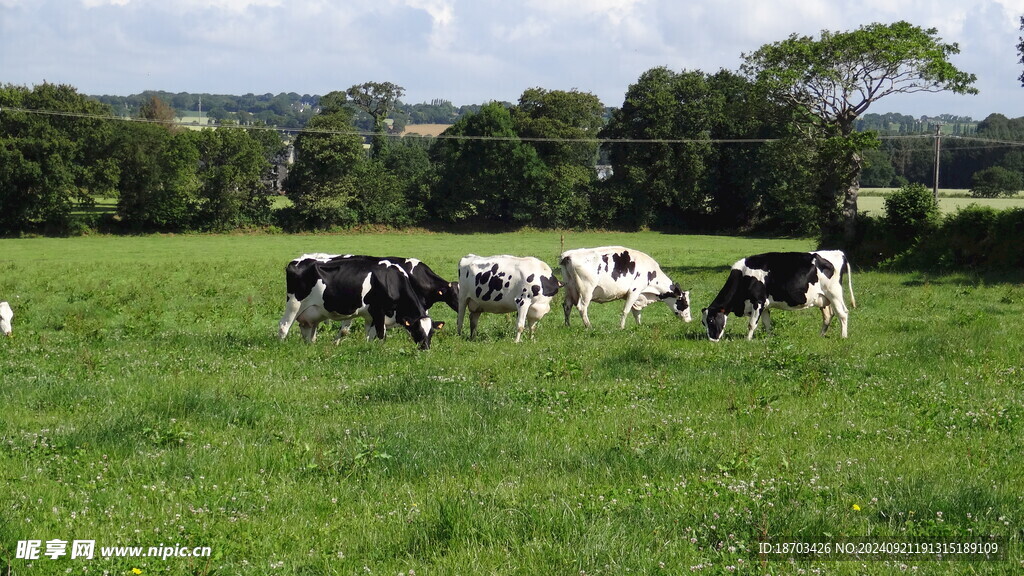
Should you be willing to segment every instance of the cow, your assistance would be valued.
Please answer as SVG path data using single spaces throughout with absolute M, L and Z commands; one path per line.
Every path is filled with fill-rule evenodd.
M 391 256 L 386 257 L 358 256 L 362 258 L 375 258 L 381 260 L 385 260 L 402 267 L 407 273 L 417 294 L 421 297 L 424 307 L 429 310 L 436 303 L 443 302 L 457 313 L 458 307 L 458 282 L 448 282 L 434 272 L 429 266 L 417 259 Z M 297 262 L 304 259 L 313 259 L 324 262 L 337 258 L 352 258 L 356 256 L 349 254 L 344 255 L 321 253 L 311 253 L 302 255 L 291 262 Z M 345 319 L 340 321 L 339 338 L 349 334 L 352 319 Z
M 415 258 L 387 256 L 378 258 L 399 265 L 407 272 L 415 290 L 423 298 L 424 306 L 429 309 L 439 302 L 443 302 L 449 306 L 454 313 L 458 311 L 458 283 L 447 281 L 437 274 L 426 264 Z M 337 258 L 351 258 L 355 256 L 350 254 L 343 255 L 320 253 L 303 254 L 292 262 L 310 258 L 325 262 Z M 359 256 L 365 258 L 377 258 L 372 256 Z
M 842 275 L 847 276 L 851 305 L 857 307 L 852 287 L 852 274 L 849 261 L 843 252 L 836 250 L 811 252 L 775 252 L 756 255 L 741 259 L 732 266 L 728 280 L 710 305 L 702 310 L 702 322 L 711 341 L 716 342 L 722 338 L 729 313 L 749 317 L 747 339 L 752 339 L 759 320 L 764 324 L 766 331 L 771 331 L 770 309 L 797 310 L 813 307 L 821 308 L 823 320 L 821 335 L 825 335 L 834 314 L 839 317 L 842 337 L 848 337 L 848 309 L 844 301 Z
M 682 291 L 662 270 L 655 260 L 643 252 L 619 246 L 609 246 L 596 248 L 584 248 L 565 251 L 560 255 L 560 263 L 566 294 L 563 304 L 566 326 L 570 326 L 571 308 L 577 307 L 586 328 L 592 327 L 587 311 L 591 302 L 605 303 L 617 300 L 626 300 L 620 320 L 620 330 L 625 328 L 627 314 L 631 312 L 637 324 L 641 324 L 641 311 L 648 305 L 659 300 L 665 303 L 674 314 L 685 322 L 692 320 L 689 304 L 689 291 Z
M 470 339 L 475 338 L 479 317 L 483 312 L 496 313 L 516 312 L 517 316 L 517 327 L 515 342 L 520 342 L 522 334 L 528 323 L 531 335 L 535 333 L 537 323 L 550 309 L 550 300 L 557 294 L 560 284 L 547 264 L 537 258 L 502 255 L 485 257 L 469 254 L 459 261 L 459 299 L 457 331 L 461 335 L 466 310 L 470 315 Z
M 358 316 L 365 318 L 367 339 L 385 339 L 387 326 L 400 323 L 408 330 L 414 341 L 422 349 L 429 349 L 433 333 L 445 324 L 431 320 L 421 297 L 416 293 L 409 275 L 402 266 L 381 258 L 358 256 L 349 256 L 334 258 L 320 258 L 325 254 L 292 260 L 286 267 L 287 294 L 285 311 L 279 324 L 279 336 L 282 340 L 286 338 L 292 324 L 297 320 L 307 343 L 315 341 L 318 325 L 325 320 L 349 320 Z M 345 331 L 338 335 L 335 344 L 340 340 Z
M 0 304 L 0 331 L 6 336 L 10 336 L 12 333 L 12 320 L 14 316 L 13 311 L 8 302 L 2 301 Z

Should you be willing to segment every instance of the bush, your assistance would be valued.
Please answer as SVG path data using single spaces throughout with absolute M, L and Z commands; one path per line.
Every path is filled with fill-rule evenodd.
M 884 222 L 890 234 L 897 240 L 908 241 L 934 230 L 940 219 L 939 209 L 931 190 L 921 184 L 917 183 L 905 186 L 886 197 L 884 201 L 885 213 Z
M 1000 166 L 994 166 L 977 171 L 972 177 L 971 195 L 978 198 L 993 198 L 1001 196 L 1013 196 L 1024 187 L 1024 183 L 1020 173 Z
M 944 218 L 940 226 L 924 237 L 892 262 L 893 267 L 932 270 L 969 270 L 994 272 L 1019 271 L 1024 265 L 1024 252 L 1020 248 L 1024 240 L 1024 209 L 1018 208 L 1000 211 L 989 207 L 970 205 Z

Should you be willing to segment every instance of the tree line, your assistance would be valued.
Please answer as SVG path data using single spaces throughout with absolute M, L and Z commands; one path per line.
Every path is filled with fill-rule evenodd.
M 0 87 L 0 232 L 7 234 L 74 229 L 72 213 L 100 197 L 117 198 L 116 215 L 85 225 L 122 231 L 211 230 L 273 226 L 287 230 L 317 230 L 368 226 L 597 228 L 770 233 L 856 239 L 856 194 L 861 184 L 888 186 L 931 181 L 930 138 L 885 138 L 905 123 L 862 115 L 867 105 L 888 94 L 923 90 L 973 93 L 973 76 L 955 69 L 947 59 L 958 47 L 942 43 L 935 33 L 900 22 L 809 38 L 795 35 L 746 55 L 740 71 L 647 69 L 627 90 L 621 106 L 609 108 L 590 92 L 529 88 L 514 103 L 494 102 L 459 110 L 445 100 L 409 107 L 401 103 L 404 88 L 388 82 L 369 82 L 321 96 L 246 97 L 278 111 L 303 109 L 302 130 L 268 122 L 221 119 L 216 129 L 185 130 L 170 123 L 175 104 L 192 107 L 193 102 L 152 93 L 125 122 L 121 103 L 83 96 L 70 86 Z M 944 186 L 954 186 L 983 169 L 998 167 L 1019 175 L 1024 169 L 1016 148 L 978 146 L 967 134 L 1023 141 L 1021 121 L 994 115 L 976 124 L 956 119 L 963 126 L 942 141 Z M 418 107 L 453 122 L 441 137 L 397 137 L 394 122 L 404 111 L 413 119 Z M 282 183 L 288 205 L 277 208 L 274 168 L 289 143 L 295 159 Z M 828 91 L 872 95 L 862 102 L 834 96 Z M 204 111 L 229 107 L 203 95 Z
M 190 118 L 196 118 L 200 113 L 212 124 L 228 123 L 244 126 L 258 124 L 288 129 L 302 129 L 319 110 L 321 96 L 295 93 L 228 95 L 220 94 L 155 91 L 145 91 L 141 93 L 127 96 L 93 95 L 89 97 L 111 107 L 113 113 L 129 118 L 139 117 L 154 98 L 164 103 L 178 114 L 188 114 Z M 456 106 L 449 100 L 435 99 L 430 102 L 412 104 L 398 101 L 390 117 L 392 121 L 391 130 L 399 133 L 409 124 L 450 124 L 466 113 L 477 112 L 481 106 L 476 104 Z M 373 128 L 371 116 L 361 110 L 356 110 L 354 121 L 359 128 L 369 131 Z

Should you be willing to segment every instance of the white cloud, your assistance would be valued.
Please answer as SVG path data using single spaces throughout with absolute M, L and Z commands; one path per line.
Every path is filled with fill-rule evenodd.
M 897 106 L 914 106 L 913 114 L 946 112 L 981 117 L 995 110 L 1012 117 L 1024 115 L 1024 99 L 1017 78 L 1022 70 L 1015 50 L 1024 0 L 864 0 L 854 3 L 837 0 L 722 0 L 715 2 L 657 0 L 306 0 L 297 3 L 282 0 L 0 0 L 0 82 L 32 84 L 45 80 L 72 84 L 86 93 L 130 94 L 146 89 L 237 93 L 294 92 L 320 94 L 369 80 L 392 81 L 404 86 L 410 102 L 444 97 L 462 105 L 492 100 L 516 100 L 525 88 L 577 89 L 594 93 L 608 105 L 619 105 L 629 85 L 650 67 L 710 71 L 739 68 L 742 54 L 795 34 L 816 36 L 823 30 L 850 30 L 867 23 L 905 20 L 921 27 L 936 27 L 944 42 L 957 42 L 963 51 L 951 59 L 962 70 L 977 74 L 982 95 L 973 98 L 939 95 L 881 103 L 875 111 L 901 111 Z M 931 103 L 955 108 L 935 110 Z

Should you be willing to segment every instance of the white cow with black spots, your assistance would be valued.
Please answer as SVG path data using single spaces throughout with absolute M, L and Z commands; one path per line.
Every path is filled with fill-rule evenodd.
M 462 333 L 463 322 L 466 311 L 470 313 L 470 338 L 475 338 L 479 317 L 483 312 L 496 313 L 506 313 L 513 312 L 517 314 L 517 329 L 515 342 L 520 342 L 523 331 L 528 325 L 532 336 L 535 332 L 537 323 L 550 309 L 550 301 L 558 291 L 559 283 L 546 263 L 536 258 L 502 255 L 485 257 L 469 254 L 460 260 L 458 297 L 459 301 L 457 326 L 458 334 Z
M 563 252 L 560 258 L 560 264 L 566 289 L 566 296 L 563 304 L 566 325 L 570 325 L 571 309 L 577 307 L 586 328 L 591 326 L 588 309 L 591 302 L 605 303 L 617 300 L 626 300 L 620 321 L 620 329 L 625 327 L 627 314 L 631 312 L 637 324 L 640 324 L 641 312 L 647 305 L 659 301 L 663 301 L 676 316 L 688 323 L 692 319 L 689 304 L 689 292 L 681 290 L 661 269 L 658 263 L 646 253 L 620 246 L 575 249 Z

